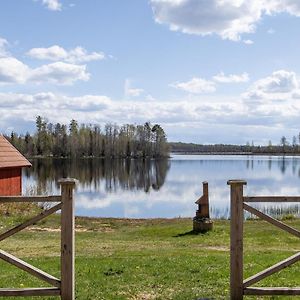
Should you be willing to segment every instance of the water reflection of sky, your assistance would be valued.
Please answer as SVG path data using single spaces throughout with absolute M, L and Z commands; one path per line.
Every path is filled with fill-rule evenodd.
M 86 168 L 84 176 L 92 177 L 86 181 L 82 174 L 77 174 L 76 167 L 65 168 L 67 176 L 77 177 L 81 178 L 76 190 L 76 214 L 87 216 L 147 218 L 166 217 L 194 217 L 196 206 L 194 202 L 202 193 L 202 181 L 208 181 L 212 218 L 229 217 L 229 188 L 226 180 L 233 179 L 244 179 L 248 183 L 244 194 L 251 195 L 300 195 L 300 158 L 296 157 L 236 156 L 173 155 L 169 162 L 161 166 L 153 163 L 142 167 L 135 163 L 129 167 L 124 167 L 129 173 L 125 177 L 123 167 L 107 165 L 99 165 L 89 162 L 89 166 L 85 166 L 85 161 L 80 166 L 81 170 Z M 52 165 L 48 163 L 47 170 L 41 173 L 39 168 L 24 174 L 24 192 L 32 187 L 38 187 L 39 191 L 54 194 L 59 192 L 56 182 L 60 175 L 59 165 L 52 170 Z M 128 187 L 128 182 L 133 182 L 132 176 L 140 176 L 135 188 L 133 183 Z M 89 173 L 90 165 L 95 169 L 101 168 L 101 176 L 94 171 Z M 114 170 L 113 175 L 104 174 L 102 168 Z M 123 172 L 121 179 L 117 177 L 117 172 Z M 142 187 L 147 184 L 147 189 Z

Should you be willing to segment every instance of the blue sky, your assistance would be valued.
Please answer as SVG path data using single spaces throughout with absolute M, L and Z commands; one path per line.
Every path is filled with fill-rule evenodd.
M 87 0 L 83 1 L 53 0 L 9 0 L 0 2 L 0 131 L 6 133 L 13 131 L 24 132 L 33 130 L 36 115 L 42 115 L 52 122 L 68 122 L 73 118 L 85 123 L 103 124 L 107 122 L 120 123 L 142 123 L 148 121 L 161 124 L 166 130 L 169 140 L 202 143 L 245 143 L 249 141 L 257 144 L 278 143 L 283 134 L 290 140 L 300 132 L 300 62 L 299 58 L 300 42 L 300 2 L 296 0 L 126 0 Z

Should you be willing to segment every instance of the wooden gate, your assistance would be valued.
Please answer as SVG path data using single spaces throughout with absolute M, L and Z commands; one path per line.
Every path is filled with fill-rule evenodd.
M 62 300 L 75 300 L 74 293 L 74 210 L 73 191 L 75 184 L 75 179 L 61 179 L 59 182 L 61 186 L 61 195 L 57 196 L 42 196 L 26 197 L 18 196 L 0 197 L 0 203 L 29 202 L 36 202 L 34 203 L 46 202 L 59 203 L 54 206 L 44 211 L 31 219 L 20 224 L 0 235 L 0 242 L 31 225 L 32 225 L 59 210 L 61 210 L 61 279 L 56 278 L 16 257 L 0 249 L 0 258 L 26 272 L 44 281 L 53 287 L 29 288 L 16 289 L 12 288 L 0 288 L 0 296 L 61 296 Z
M 247 184 L 246 181 L 238 180 L 231 180 L 226 183 L 231 186 L 231 204 L 230 239 L 230 291 L 232 300 L 238 300 L 243 299 L 243 295 L 300 295 L 300 287 L 296 288 L 278 287 L 252 287 L 250 286 L 269 276 L 291 265 L 300 260 L 300 252 L 244 280 L 243 279 L 243 233 L 244 211 L 245 210 L 289 233 L 300 238 L 300 231 L 293 228 L 263 213 L 247 204 L 247 203 L 258 202 L 300 202 L 300 197 L 270 196 L 263 196 L 249 197 L 243 196 L 243 186 Z

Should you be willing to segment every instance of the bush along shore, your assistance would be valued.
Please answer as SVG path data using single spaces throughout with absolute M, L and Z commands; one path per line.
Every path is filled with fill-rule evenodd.
M 128 299 L 199 299 L 203 298 L 216 299 L 229 299 L 229 240 L 230 220 L 214 220 L 214 230 L 204 234 L 193 234 L 192 229 L 192 219 L 125 219 L 76 217 L 76 299 L 86 300 L 105 299 L 117 300 Z M 59 215 L 54 215 L 3 242 L 1 248 L 60 278 L 59 269 L 60 241 Z M 244 278 L 248 277 L 298 251 L 298 239 L 271 226 L 261 221 L 248 219 L 245 223 L 244 246 Z M 44 285 L 36 279 L 0 261 L 0 287 L 31 287 Z M 300 264 L 296 264 L 262 281 L 258 286 L 298 286 L 300 278 Z M 23 214 L 7 213 L 0 216 L 1 232 L 30 216 Z M 285 222 L 291 226 L 300 227 L 299 219 L 288 218 Z M 48 296 L 42 299 L 57 299 Z M 256 299 L 253 297 L 245 297 L 245 299 Z M 270 299 L 265 296 L 259 299 Z M 282 296 L 275 299 L 284 299 Z

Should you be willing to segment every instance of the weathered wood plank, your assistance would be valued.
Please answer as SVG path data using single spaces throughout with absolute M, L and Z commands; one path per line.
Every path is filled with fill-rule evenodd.
M 230 254 L 230 292 L 232 300 L 239 300 L 243 299 L 243 221 L 244 217 L 243 210 L 243 185 L 247 183 L 244 181 L 238 181 L 227 181 L 231 189 L 231 211 L 230 234 L 230 247 L 231 245 Z
M 6 296 L 59 296 L 61 293 L 59 288 L 30 288 L 16 289 L 10 288 L 12 289 L 0 288 L 0 295 L 1 297 Z
M 300 252 L 292 256 L 282 261 L 281 261 L 274 265 L 244 280 L 244 288 L 256 283 L 270 275 L 275 273 L 291 265 L 300 260 Z
M 75 300 L 75 271 L 74 273 L 75 257 L 74 255 L 75 247 L 74 225 L 75 227 L 74 211 L 73 190 L 75 186 L 75 179 L 64 179 L 59 182 L 61 185 L 62 202 L 61 217 L 61 300 Z
M 0 241 L 1 241 L 11 236 L 20 231 L 33 224 L 34 224 L 39 221 L 52 214 L 58 210 L 61 209 L 62 205 L 62 203 L 59 203 L 51 208 L 42 212 L 42 213 L 29 220 L 25 221 L 24 223 L 20 224 L 9 230 L 5 232 L 0 235 Z
M 300 287 L 291 288 L 283 287 L 266 287 L 262 288 L 258 287 L 248 287 L 244 289 L 244 295 L 300 295 Z
M 274 225 L 283 230 L 295 236 L 300 238 L 300 232 L 297 230 L 287 225 L 282 222 L 275 219 L 269 216 L 250 206 L 245 203 L 243 203 L 243 205 L 244 209 L 251 213 L 268 222 L 273 225 Z
M 244 202 L 300 202 L 300 196 L 250 196 L 252 197 L 246 196 L 248 197 L 244 197 Z
M 58 288 L 60 288 L 61 284 L 60 280 L 49 274 L 37 268 L 18 258 L 2 250 L 0 250 L 0 258 L 5 261 L 13 265 L 42 280 Z
M 16 203 L 23 202 L 61 202 L 61 196 L 0 196 L 0 203 L 7 203 L 18 202 Z

